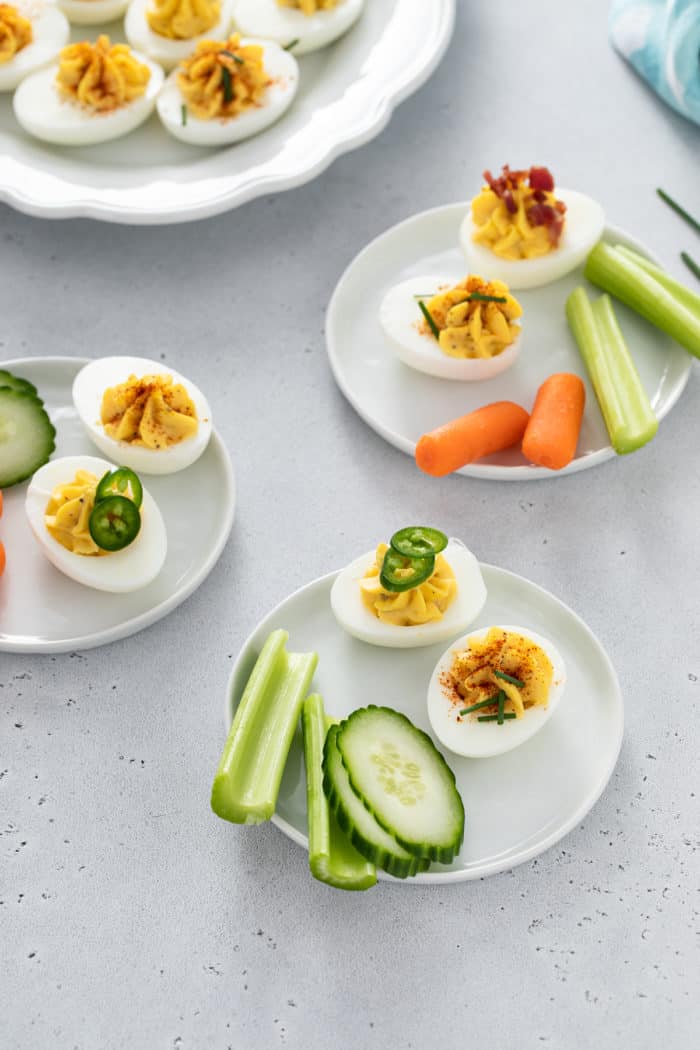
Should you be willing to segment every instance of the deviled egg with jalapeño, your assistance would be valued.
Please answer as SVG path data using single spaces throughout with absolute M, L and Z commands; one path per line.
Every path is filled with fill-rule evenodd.
M 329 45 L 347 32 L 358 19 L 364 6 L 364 0 L 234 0 L 234 15 L 236 26 L 242 33 L 271 40 L 299 55 L 311 52 Z
M 54 3 L 42 0 L 19 0 L 14 4 L 0 3 L 0 92 L 11 91 L 27 76 L 47 63 L 63 48 L 69 39 L 70 29 L 67 19 Z

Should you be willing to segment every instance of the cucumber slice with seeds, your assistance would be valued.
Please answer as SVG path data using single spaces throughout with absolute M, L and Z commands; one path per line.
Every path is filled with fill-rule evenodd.
M 414 726 L 406 716 L 392 709 L 371 705 L 353 712 L 337 731 L 336 743 L 352 789 L 381 826 L 408 852 L 416 856 L 447 863 L 452 861 L 461 847 L 464 831 L 464 809 L 452 771 L 428 735 Z
M 55 447 L 55 430 L 39 398 L 31 394 L 7 387 L 0 387 L 0 489 L 7 488 L 28 478 L 41 466 L 47 462 Z

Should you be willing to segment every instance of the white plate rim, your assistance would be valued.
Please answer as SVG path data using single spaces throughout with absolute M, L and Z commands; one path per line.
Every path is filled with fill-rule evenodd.
M 347 265 L 335 287 L 327 308 L 324 328 L 327 353 L 333 377 L 343 395 L 363 421 L 376 433 L 391 445 L 414 458 L 416 444 L 393 431 L 371 416 L 349 386 L 342 371 L 336 334 L 339 328 L 336 316 L 340 310 L 346 281 L 351 278 L 356 268 L 365 264 L 366 258 L 379 248 L 384 240 L 390 240 L 416 222 L 457 209 L 463 213 L 469 206 L 469 202 L 460 201 L 437 206 L 412 215 L 388 228 L 370 241 Z M 504 466 L 496 464 L 469 464 L 454 472 L 459 475 L 495 481 L 522 481 L 551 480 L 597 466 L 618 456 L 609 445 L 586 456 L 576 458 L 566 467 L 558 471 L 532 466 Z M 659 266 L 663 265 L 647 246 L 621 228 L 607 223 L 602 236 L 626 242 Z M 660 423 L 671 410 L 684 391 L 691 371 L 692 356 L 687 353 L 684 373 L 657 415 Z M 680 353 L 684 353 L 683 348 L 678 347 Z
M 307 152 L 308 164 L 293 170 L 283 170 L 261 177 L 252 176 L 238 187 L 229 187 L 204 200 L 191 205 L 165 204 L 155 209 L 139 205 L 139 188 L 117 189 L 107 203 L 91 197 L 91 186 L 78 187 L 80 191 L 72 200 L 57 204 L 52 196 L 52 183 L 57 176 L 47 173 L 35 186 L 33 177 L 38 173 L 30 163 L 18 161 L 6 153 L 2 158 L 4 162 L 3 182 L 0 186 L 0 200 L 24 214 L 51 219 L 85 217 L 102 221 L 135 225 L 155 225 L 187 222 L 219 215 L 258 197 L 293 189 L 317 178 L 340 156 L 368 143 L 387 126 L 396 107 L 424 84 L 438 67 L 452 38 L 456 19 L 456 0 L 432 0 L 438 19 L 435 34 L 423 65 L 410 76 L 398 76 L 391 82 L 375 81 L 376 103 L 371 109 L 356 110 L 354 123 L 343 127 L 338 121 L 335 137 L 326 141 L 317 156 Z
M 141 614 L 113 627 L 81 637 L 36 643 L 13 642 L 0 638 L 0 652 L 43 654 L 88 650 L 126 638 L 150 626 L 167 615 L 185 601 L 204 581 L 218 560 L 228 540 L 234 522 L 236 506 L 236 489 L 233 465 L 226 446 L 214 427 L 207 449 L 212 446 L 222 466 L 225 479 L 225 513 L 216 543 L 205 560 L 189 582 L 157 605 Z M 76 370 L 91 362 L 92 358 L 58 355 L 14 359 L 0 361 L 0 367 L 9 370 L 48 365 L 75 366 Z
M 408 886 L 441 885 L 471 881 L 508 871 L 538 856 L 562 840 L 586 817 L 598 801 L 609 782 L 619 759 L 624 733 L 624 702 L 617 674 L 606 650 L 594 632 L 574 610 L 551 592 L 518 573 L 488 563 L 478 562 L 485 575 L 494 574 L 524 583 L 553 603 L 585 633 L 601 659 L 612 686 L 612 698 L 617 725 L 609 761 L 598 782 L 563 824 L 537 842 L 505 861 L 495 860 L 460 871 L 429 871 L 404 880 L 395 878 L 379 869 L 377 873 L 379 880 Z M 242 645 L 228 678 L 225 701 L 224 718 L 227 734 L 231 725 L 233 715 L 232 702 L 235 683 L 259 632 L 280 615 L 288 604 L 308 595 L 313 590 L 329 590 L 332 584 L 342 570 L 336 570 L 315 579 L 291 592 L 257 623 Z M 275 812 L 270 821 L 290 839 L 308 851 L 308 837 Z M 328 615 L 332 616 L 328 599 Z

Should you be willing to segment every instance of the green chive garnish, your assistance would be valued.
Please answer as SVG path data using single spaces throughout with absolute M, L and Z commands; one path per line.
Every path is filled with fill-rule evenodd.
M 291 51 L 299 42 L 299 38 L 296 38 L 282 48 L 286 51 Z
M 505 716 L 504 708 L 505 698 L 505 693 L 501 690 L 498 695 L 498 709 L 497 718 L 499 726 L 503 723 Z
M 187 126 L 187 108 L 185 104 L 181 104 L 181 122 L 182 126 Z
M 700 232 L 700 223 L 687 212 L 672 198 L 661 189 L 657 188 L 656 193 L 665 203 L 698 232 Z
M 524 688 L 524 683 L 516 678 L 498 670 L 496 670 L 492 673 L 494 673 L 495 677 L 499 678 L 512 684 L 520 688 Z
M 468 301 L 488 302 L 507 303 L 507 298 L 502 296 L 494 296 L 477 292 L 472 292 L 468 297 Z
M 691 272 L 700 280 L 700 266 L 685 252 L 681 252 L 681 259 Z
M 459 712 L 460 715 L 465 715 L 488 706 L 493 706 L 497 701 L 497 695 L 494 695 L 494 697 L 484 700 L 464 709 Z
M 218 53 L 221 55 L 225 55 L 230 58 L 235 62 L 240 65 L 245 64 L 244 59 L 232 52 L 224 49 Z
M 431 330 L 434 337 L 439 341 L 440 331 L 428 309 L 423 301 L 424 300 L 419 300 L 418 305 Z
M 499 724 L 503 724 L 498 714 L 494 715 L 479 716 L 477 719 L 478 722 L 498 722 Z M 513 713 L 506 713 L 502 715 L 503 720 L 514 720 L 517 716 Z
M 228 67 L 221 65 L 224 100 L 228 103 L 232 101 L 234 96 L 233 91 L 233 87 L 231 73 Z

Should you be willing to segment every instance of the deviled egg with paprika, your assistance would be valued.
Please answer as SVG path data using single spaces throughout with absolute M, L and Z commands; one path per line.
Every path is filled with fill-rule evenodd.
M 63 48 L 69 39 L 70 27 L 66 18 L 54 3 L 42 0 L 20 0 L 13 4 L 0 3 L 0 92 L 11 91 L 27 76 L 47 63 Z
M 168 72 L 195 50 L 197 44 L 203 41 L 224 39 L 228 36 L 232 20 L 232 0 L 132 0 L 126 14 L 124 26 L 126 37 L 130 44 L 157 62 Z
M 320 49 L 332 43 L 346 33 L 358 19 L 364 7 L 364 0 L 234 0 L 234 15 L 236 26 L 242 33 L 276 42 L 300 55 Z

